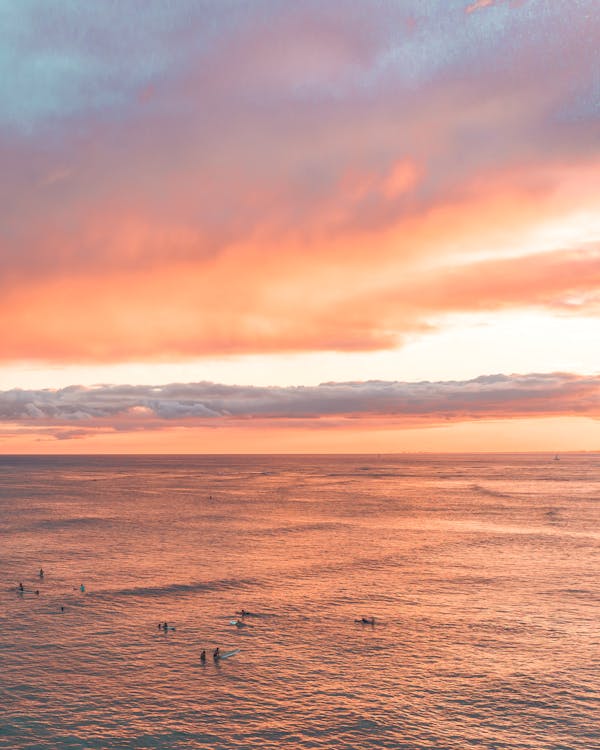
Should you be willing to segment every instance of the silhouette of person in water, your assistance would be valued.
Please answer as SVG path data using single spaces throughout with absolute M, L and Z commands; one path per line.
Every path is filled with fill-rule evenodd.
M 206 661 L 206 651 L 204 650 L 202 650 L 200 656 L 200 660 L 203 665 Z
M 214 651 L 213 654 L 213 658 L 214 660 L 218 660 L 220 657 L 220 650 L 218 646 Z
M 42 568 L 40 568 L 39 575 L 40 578 L 43 578 L 44 576 L 44 572 Z
M 60 612 L 64 612 L 65 610 L 64 606 L 61 606 L 60 610 L 62 611 Z
M 19 585 L 19 591 L 22 592 L 24 591 L 24 587 L 22 582 L 20 582 Z
M 35 595 L 39 596 L 39 592 L 40 594 L 39 590 L 35 590 Z

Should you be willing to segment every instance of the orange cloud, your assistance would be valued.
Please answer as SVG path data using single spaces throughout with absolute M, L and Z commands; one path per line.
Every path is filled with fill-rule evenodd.
M 488 185 L 475 184 L 464 194 L 401 217 L 390 227 L 323 229 L 306 239 L 276 235 L 268 228 L 215 254 L 192 259 L 193 248 L 203 244 L 203 237 L 189 226 L 171 226 L 119 215 L 105 221 L 95 218 L 80 237 L 81 245 L 100 245 L 119 258 L 119 267 L 71 268 L 67 264 L 25 279 L 7 273 L 1 283 L 0 312 L 5 323 L 0 358 L 74 362 L 79 361 L 104 362 L 235 353 L 328 350 L 347 351 L 384 349 L 398 345 L 406 333 L 428 330 L 444 313 L 542 306 L 559 313 L 581 311 L 597 315 L 598 251 L 595 245 L 501 260 L 501 253 L 523 237 L 539 222 L 590 204 L 595 193 L 591 166 L 548 175 L 542 185 L 501 175 Z M 352 180 L 348 188 L 354 196 L 377 190 L 381 201 L 417 180 L 417 168 L 410 161 L 401 161 L 390 171 L 363 184 Z M 475 261 L 481 251 L 499 255 L 498 261 Z M 60 236 L 45 239 L 59 252 Z M 325 209 L 329 218 L 339 209 L 334 206 Z M 173 248 L 172 258 L 164 258 L 167 248 Z
M 28 429 L 17 425 L 8 425 L 0 431 L 0 442 L 4 454 L 86 454 L 95 453 L 122 454 L 145 453 L 149 454 L 220 453 L 354 453 L 361 454 L 415 452 L 547 451 L 556 452 L 598 450 L 600 445 L 600 421 L 582 417 L 537 418 L 533 419 L 521 418 L 440 424 L 406 429 L 380 421 L 375 424 L 362 421 L 337 430 L 314 430 L 295 425 L 283 430 L 275 430 L 269 425 L 227 425 L 216 429 L 199 426 L 169 426 L 153 431 L 132 431 L 88 430 L 64 432 L 58 440 L 57 430 Z

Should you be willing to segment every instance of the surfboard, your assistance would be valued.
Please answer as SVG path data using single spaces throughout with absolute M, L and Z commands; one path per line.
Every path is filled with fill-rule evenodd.
M 236 649 L 231 651 L 223 653 L 219 656 L 220 660 L 226 659 L 231 657 L 235 655 L 240 652 L 241 649 Z

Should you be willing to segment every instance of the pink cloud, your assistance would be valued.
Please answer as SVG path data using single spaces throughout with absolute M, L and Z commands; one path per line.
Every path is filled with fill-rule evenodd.
M 508 2 L 511 8 L 518 8 L 523 6 L 529 0 L 476 0 L 475 2 L 465 7 L 465 13 L 469 14 L 473 12 Z
M 465 12 L 468 14 L 491 6 L 495 4 L 495 0 L 477 0 L 465 8 Z
M 335 8 L 281 4 L 270 19 L 243 12 L 238 23 L 224 18 L 222 33 L 198 36 L 200 28 L 180 24 L 166 36 L 175 62 L 131 91 L 129 99 L 103 111 L 83 108 L 64 120 L 49 120 L 32 133 L 0 130 L 2 225 L 0 231 L 0 310 L 5 327 L 0 358 L 54 361 L 106 361 L 230 352 L 373 349 L 394 346 L 407 331 L 427 329 L 429 312 L 496 308 L 527 303 L 517 273 L 512 283 L 477 289 L 477 271 L 448 271 L 448 259 L 458 246 L 465 255 L 505 244 L 543 223 L 596 205 L 599 159 L 596 120 L 586 116 L 571 117 L 573 97 L 585 93 L 591 63 L 596 60 L 596 25 L 582 14 L 571 14 L 565 27 L 549 14 L 542 32 L 516 25 L 486 30 L 485 25 L 461 24 L 449 44 L 421 6 L 401 12 L 393 6 L 350 4 L 342 16 Z M 592 310 L 592 286 L 545 276 L 531 302 L 556 309 L 576 291 Z M 423 290 L 418 299 L 399 282 L 408 277 Z M 417 261 L 432 269 L 427 281 L 414 275 Z M 548 58 L 561 61 L 549 77 Z

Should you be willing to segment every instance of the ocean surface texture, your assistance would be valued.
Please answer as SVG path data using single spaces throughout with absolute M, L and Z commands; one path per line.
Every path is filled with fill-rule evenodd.
M 553 456 L 539 455 L 226 457 L 0 457 L 1 526 L 0 539 L 0 748 L 20 749 L 189 749 L 353 748 L 590 750 L 600 747 L 600 455 Z M 232 658 L 215 663 L 211 653 L 218 645 L 223 653 L 240 648 Z M 176 630 L 157 629 L 165 620 Z

